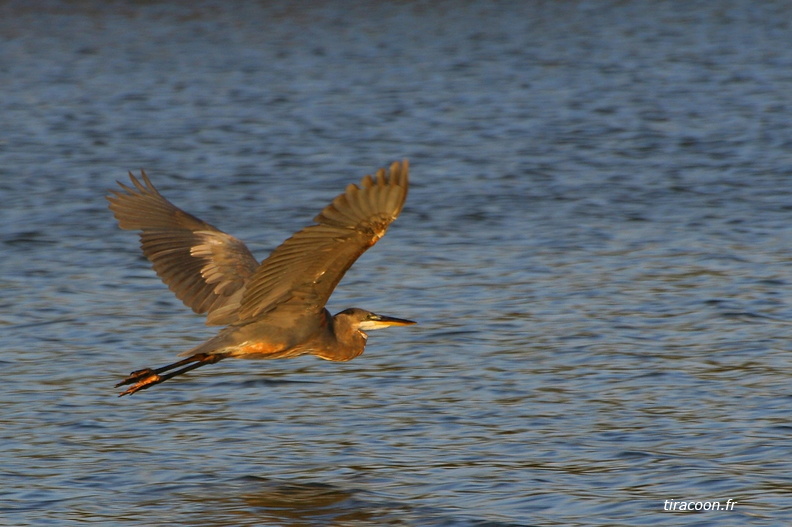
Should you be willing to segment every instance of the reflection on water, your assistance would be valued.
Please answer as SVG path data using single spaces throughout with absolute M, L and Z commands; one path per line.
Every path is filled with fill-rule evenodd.
M 322 483 L 305 483 L 278 481 L 256 476 L 246 476 L 218 485 L 206 485 L 176 492 L 197 511 L 175 520 L 177 524 L 194 525 L 196 521 L 204 525 L 252 525 L 267 524 L 301 526 L 328 525 L 397 525 L 429 522 L 435 525 L 450 525 L 459 523 L 441 510 L 432 510 L 428 507 L 412 509 L 408 503 L 388 501 L 375 493 L 357 489 L 345 489 Z M 495 527 L 508 525 L 496 522 L 486 522 L 486 526 Z M 469 525 L 485 525 L 485 522 L 470 522 Z
M 213 511 L 210 517 L 214 517 L 218 525 L 226 525 L 230 522 L 254 523 L 259 522 L 278 524 L 303 525 L 332 524 L 336 522 L 371 522 L 388 520 L 387 515 L 378 514 L 375 507 L 355 498 L 355 493 L 320 483 L 287 483 L 270 481 L 259 477 L 249 476 L 242 479 L 232 486 L 234 494 L 229 494 L 229 489 L 206 489 L 213 491 L 211 495 L 190 496 L 186 499 L 195 500 L 197 508 L 205 508 Z M 191 520 L 197 520 L 204 515 L 199 514 Z M 395 515 L 389 520 L 396 520 Z M 218 515 L 219 510 L 224 514 Z
M 789 158 L 792 48 L 778 44 L 790 24 L 785 3 L 732 0 L 725 3 L 555 3 L 427 5 L 408 2 L 302 8 L 266 4 L 230 10 L 222 4 L 92 4 L 0 7 L 4 96 L 0 102 L 0 324 L 2 340 L 0 523 L 18 525 L 97 523 L 119 525 L 504 525 L 789 524 L 789 433 L 790 207 Z M 354 305 L 419 321 L 416 327 L 373 333 L 364 356 L 340 365 L 306 357 L 287 361 L 226 361 L 130 398 L 118 399 L 112 384 L 142 364 L 163 364 L 213 334 L 161 284 L 139 253 L 135 236 L 117 229 L 103 197 L 127 171 L 145 168 L 163 192 L 182 207 L 248 242 L 259 258 L 304 224 L 333 196 L 372 168 L 409 156 L 414 173 L 407 207 L 382 242 L 360 259 L 331 300 L 332 312 Z M 660 512 L 665 500 L 737 500 L 735 511 L 689 515 Z

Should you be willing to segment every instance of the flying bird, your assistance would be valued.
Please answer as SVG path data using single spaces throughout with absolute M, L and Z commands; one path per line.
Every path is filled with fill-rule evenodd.
M 160 194 L 143 170 L 139 179 L 129 172 L 132 187 L 119 182 L 120 190 L 110 190 L 109 206 L 121 228 L 140 231 L 141 248 L 160 278 L 183 303 L 197 313 L 207 315 L 206 324 L 226 326 L 213 338 L 181 354 L 185 359 L 159 368 L 145 368 L 133 372 L 115 386 L 132 385 L 119 396 L 135 393 L 197 368 L 228 358 L 265 359 L 288 358 L 309 354 L 331 361 L 348 361 L 363 353 L 368 331 L 393 326 L 412 325 L 413 321 L 376 314 L 359 308 L 348 308 L 332 316 L 324 306 L 340 280 L 361 254 L 378 241 L 402 210 L 408 191 L 409 163 L 405 160 L 363 178 L 360 185 L 351 184 L 314 218 L 315 223 L 297 232 L 259 263 L 243 242 L 177 207 Z

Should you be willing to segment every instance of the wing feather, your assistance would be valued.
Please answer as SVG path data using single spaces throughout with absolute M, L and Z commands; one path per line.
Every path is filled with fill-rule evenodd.
M 189 307 L 197 313 L 207 313 L 207 325 L 228 324 L 235 321 L 241 295 L 239 293 L 256 270 L 258 263 L 243 242 L 175 206 L 161 195 L 151 182 L 146 173 L 141 171 L 141 181 L 130 173 L 131 187 L 119 182 L 120 190 L 113 190 L 108 198 L 112 210 L 122 229 L 140 230 L 141 248 L 164 283 Z
M 380 239 L 401 211 L 407 196 L 409 165 L 406 160 L 392 164 L 387 175 L 385 169 L 380 169 L 373 178 L 367 174 L 359 185 L 349 185 L 343 194 L 339 195 L 313 220 L 317 223 L 299 231 L 281 245 L 258 267 L 243 293 L 239 313 L 239 320 L 244 321 L 260 317 L 276 309 L 285 308 L 292 310 L 322 310 L 338 283 L 357 258 Z
M 358 257 L 381 238 L 403 208 L 409 184 L 409 163 L 405 161 L 391 164 L 389 172 L 382 169 L 361 179 L 360 186 L 351 184 L 314 218 L 315 224 L 302 229 L 273 251 L 269 258 L 259 265 L 243 242 L 175 206 L 160 194 L 143 171 L 139 180 L 130 173 L 131 186 L 119 182 L 120 190 L 113 190 L 108 198 L 111 208 L 122 229 L 140 230 L 141 248 L 164 283 L 189 307 L 197 313 L 207 313 L 207 325 L 225 325 L 257 318 L 278 308 L 321 310 L 338 283 Z

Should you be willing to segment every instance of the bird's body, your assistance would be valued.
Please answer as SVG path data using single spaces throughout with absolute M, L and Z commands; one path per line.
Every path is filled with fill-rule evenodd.
M 310 354 L 331 361 L 348 361 L 363 353 L 368 330 L 415 322 L 375 314 L 358 308 L 350 308 L 333 316 L 324 308 L 327 300 L 344 274 L 360 255 L 379 240 L 402 209 L 408 189 L 408 162 L 392 164 L 388 175 L 381 168 L 374 177 L 366 176 L 359 186 L 351 185 L 314 219 L 316 223 L 296 233 L 259 264 L 242 242 L 176 207 L 160 194 L 142 172 L 143 183 L 130 174 L 134 188 L 119 183 L 123 188 L 107 198 L 121 228 L 140 230 L 141 246 L 159 276 L 182 301 L 198 313 L 207 313 L 207 325 L 227 325 L 215 337 L 184 353 L 187 359 L 156 369 L 146 368 L 132 373 L 117 386 L 132 384 L 122 395 L 131 394 L 201 366 L 227 358 L 275 359 Z

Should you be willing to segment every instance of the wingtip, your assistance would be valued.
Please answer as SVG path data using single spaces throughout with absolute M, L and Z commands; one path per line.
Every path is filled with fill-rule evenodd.
M 409 160 L 405 158 L 402 160 L 393 162 L 390 167 L 389 172 L 389 177 L 392 184 L 407 187 L 409 183 Z

